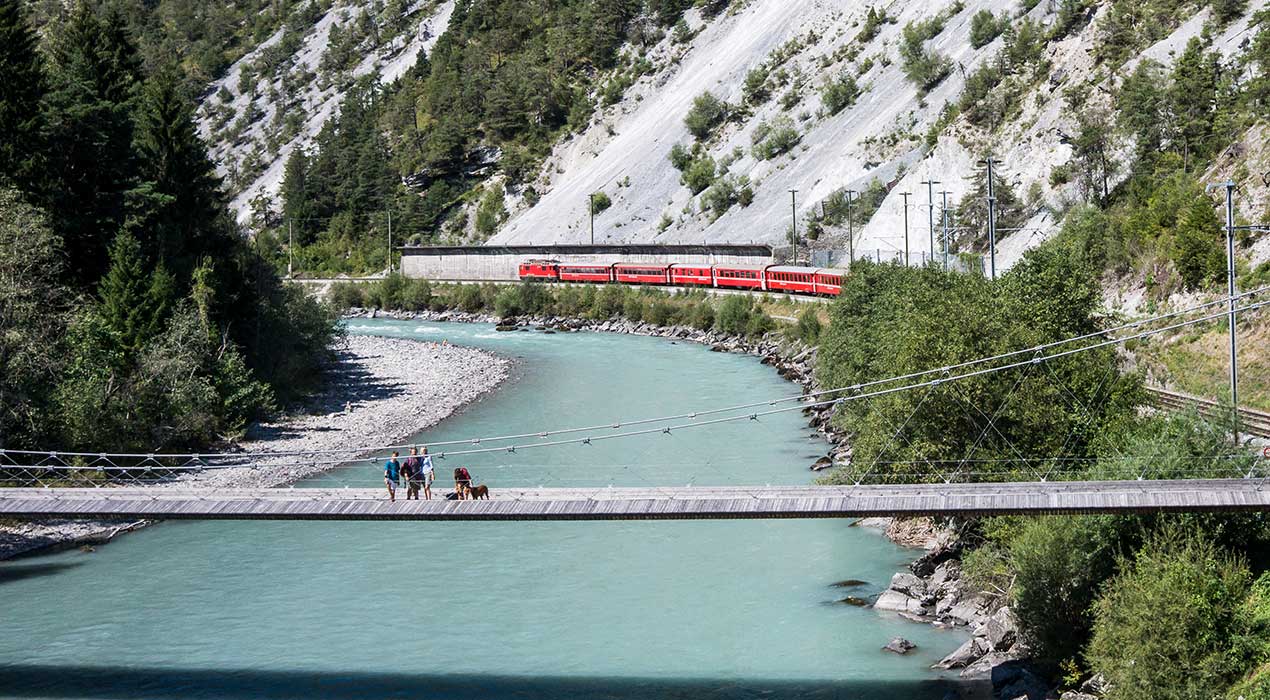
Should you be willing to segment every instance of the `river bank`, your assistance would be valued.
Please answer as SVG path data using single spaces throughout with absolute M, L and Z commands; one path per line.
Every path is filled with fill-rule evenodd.
M 251 427 L 245 439 L 234 444 L 233 451 L 286 453 L 340 449 L 358 445 L 382 445 L 397 442 L 437 423 L 492 391 L 508 377 L 510 361 L 482 350 L 432 342 L 350 335 L 340 343 L 324 389 L 307 403 L 302 412 Z M 143 526 L 145 522 L 64 521 L 0 522 L 0 560 L 55 548 L 104 542 L 123 532 Z M 320 458 L 309 464 L 298 463 L 296 456 L 260 459 L 265 469 L 243 467 L 198 472 L 177 482 L 181 486 L 233 488 L 258 488 L 286 485 L 338 466 Z

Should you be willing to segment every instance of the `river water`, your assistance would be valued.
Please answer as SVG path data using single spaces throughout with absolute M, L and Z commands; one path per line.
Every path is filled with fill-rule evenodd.
M 876 594 L 915 555 L 846 520 L 771 520 L 763 521 L 539 523 L 171 522 L 144 529 L 88 554 L 77 550 L 0 565 L 0 696 L 67 698 L 710 698 L 940 698 L 945 688 L 928 666 L 962 642 L 965 636 L 836 602 L 847 595 Z M 798 389 L 752 357 L 715 353 L 697 344 L 609 334 L 496 333 L 490 326 L 358 320 L 350 330 L 479 346 L 518 360 L 511 380 L 493 394 L 424 434 L 427 440 L 456 439 L 653 416 L 790 395 Z M 654 436 L 473 457 L 463 463 L 494 491 L 513 484 L 561 486 L 808 483 L 808 465 L 826 451 L 797 411 L 752 421 Z M 316 481 L 379 484 L 379 468 L 362 462 Z M 904 658 L 879 649 L 896 634 L 919 644 Z M 441 488 L 458 459 L 437 462 Z M 868 583 L 853 590 L 830 585 L 846 578 Z

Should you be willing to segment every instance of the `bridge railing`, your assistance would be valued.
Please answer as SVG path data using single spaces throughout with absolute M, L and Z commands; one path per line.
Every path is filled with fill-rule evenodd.
M 360 488 L 383 487 L 384 456 L 360 457 L 321 455 L 291 455 L 276 457 L 222 455 L 167 457 L 152 455 L 89 455 L 73 453 L 38 453 L 0 450 L 0 486 L 33 488 L 150 486 L 235 488 L 240 487 Z M 818 475 L 819 483 L 845 485 L 954 484 L 1103 480 L 1206 479 L 1270 479 L 1270 448 L 1246 446 L 1238 450 L 1180 464 L 1129 455 L 1119 458 L 1011 458 L 887 461 L 864 464 L 840 463 Z M 538 460 L 469 465 L 476 481 L 498 488 L 642 486 L 656 488 L 721 485 L 716 470 L 697 464 L 597 464 L 581 469 Z M 453 487 L 450 464 L 437 459 L 434 489 L 445 490 Z M 806 483 L 792 472 L 786 483 Z

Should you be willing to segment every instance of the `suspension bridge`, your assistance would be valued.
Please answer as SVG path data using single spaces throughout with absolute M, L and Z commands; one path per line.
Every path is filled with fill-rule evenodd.
M 1114 480 L 1076 481 L 1057 465 L 1067 457 L 1016 457 L 1005 480 L 972 472 L 970 454 L 950 466 L 923 460 L 926 472 L 909 474 L 903 483 L 869 483 L 875 462 L 844 486 L 779 486 L 515 487 L 494 483 L 489 500 L 388 500 L 383 488 L 362 488 L 364 481 L 341 488 L 307 487 L 244 489 L 206 486 L 206 475 L 223 470 L 243 470 L 263 474 L 284 472 L 288 466 L 333 467 L 413 445 L 380 445 L 313 452 L 190 454 L 103 454 L 0 449 L 0 517 L 90 519 L 459 520 L 664 520 L 864 517 L 868 516 L 1132 513 L 1194 511 L 1270 511 L 1270 451 L 1255 464 L 1215 455 L 1211 465 L 1196 466 L 1181 480 L 1152 478 L 1153 465 L 1111 475 Z M 506 453 L 663 434 L 842 404 L 1015 369 L 1035 367 L 1051 360 L 1224 317 L 1225 311 L 1179 321 L 1175 318 L 1229 302 L 1222 300 L 1073 338 L 924 371 L 773 400 L 607 424 L 431 443 L 437 457 Z M 986 422 L 980 441 L 994 429 L 995 418 L 977 409 Z M 1239 311 L 1254 310 L 1270 302 L 1245 303 Z M 1203 406 L 1208 414 L 1220 413 L 1218 405 Z M 1102 336 L 1131 330 L 1135 332 L 1108 338 Z M 895 431 L 901 435 L 912 414 Z M 1244 299 L 1265 289 L 1231 298 Z
M 49 518 L 284 520 L 559 521 L 826 518 L 935 515 L 981 516 L 1019 514 L 1075 514 L 1270 510 L 1270 492 L 1263 479 L 1244 479 L 1002 483 L 917 484 L 907 485 L 632 488 L 574 489 L 566 488 L 502 489 L 489 500 L 386 500 L 381 489 L 318 489 L 195 490 L 175 488 L 0 489 L 0 517 Z

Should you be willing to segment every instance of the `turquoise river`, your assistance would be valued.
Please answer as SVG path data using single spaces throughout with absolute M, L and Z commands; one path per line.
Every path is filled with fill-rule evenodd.
M 836 602 L 847 595 L 874 595 L 916 555 L 847 520 L 770 520 L 765 521 L 534 523 L 186 522 L 157 524 L 89 553 L 76 550 L 0 564 L 0 696 L 32 698 L 824 698 L 900 700 L 943 697 L 948 682 L 927 667 L 965 639 L 963 635 Z M 511 379 L 495 392 L 422 435 L 424 440 L 445 440 L 605 422 L 787 396 L 799 390 L 753 357 L 717 353 L 697 344 L 610 334 L 497 333 L 489 326 L 358 319 L 349 331 L 472 345 L 515 359 Z M 492 489 L 515 484 L 569 485 L 802 484 L 812 480 L 808 465 L 827 450 L 797 411 L 751 421 L 655 436 L 474 457 L 464 463 Z M 379 468 L 363 461 L 315 481 L 377 485 Z M 879 649 L 899 634 L 919 647 L 904 658 Z M 843 578 L 868 582 L 857 590 L 832 587 Z M 439 461 L 440 487 L 458 459 Z

